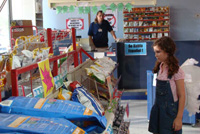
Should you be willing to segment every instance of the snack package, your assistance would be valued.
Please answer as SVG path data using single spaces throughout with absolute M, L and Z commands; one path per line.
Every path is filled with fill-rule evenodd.
M 91 65 L 90 68 L 94 69 L 96 71 L 105 75 L 106 76 L 110 75 L 109 74 L 109 71 L 107 69 L 106 71 L 104 67 L 95 65 Z
M 13 54 L 11 53 L 8 57 L 6 61 L 6 71 L 11 71 L 12 67 L 13 58 Z
M 2 56 L 2 60 L 0 62 L 0 72 L 2 72 L 5 68 L 6 64 L 6 60 L 5 56 Z
M 77 81 L 72 81 L 74 82 L 71 82 L 69 86 L 70 86 L 70 89 L 73 93 L 74 91 L 77 87 L 81 87 L 83 85 L 81 84 Z
M 12 64 L 12 69 L 18 68 L 21 67 L 22 59 L 23 61 L 23 55 L 21 56 L 14 55 L 13 57 Z
M 91 76 L 92 74 L 93 73 L 91 68 L 85 68 L 86 72 L 88 76 Z
M 64 119 L 56 118 L 47 118 L 28 116 L 22 115 L 10 114 L 0 113 L 0 131 L 1 133 L 22 134 L 45 134 L 87 134 L 86 132 L 69 121 Z
M 16 54 L 20 55 L 21 51 L 25 49 L 26 42 L 27 44 L 28 42 L 28 38 L 25 36 L 21 36 L 17 38 L 15 42 L 15 46 Z
M 22 63 L 22 66 L 26 66 L 32 64 L 33 52 L 32 52 L 28 50 L 22 50 L 22 53 L 24 56 Z
M 58 95 L 58 99 L 63 100 L 70 100 L 72 96 L 72 92 L 69 91 L 61 88 Z
M 66 101 L 53 99 L 38 98 L 34 98 L 18 96 L 19 97 L 11 97 L 8 99 L 0 103 L 0 112 L 3 113 L 17 114 L 33 116 L 46 117 L 61 118 L 66 119 L 72 121 L 77 121 L 82 122 L 87 121 L 92 122 L 92 125 L 90 125 L 86 127 L 77 125 L 82 128 L 87 132 L 92 131 L 99 133 L 103 132 L 106 127 L 107 121 L 105 117 L 106 116 L 100 116 L 88 108 L 87 108 L 81 104 L 76 102 L 70 101 L 64 100 Z
M 105 75 L 101 73 L 96 71 L 97 70 L 92 69 L 92 73 L 93 72 L 91 76 L 93 77 L 91 78 L 93 78 L 97 81 L 102 84 L 104 84 L 106 80 L 104 79 L 106 79 Z
M 101 116 L 104 115 L 104 111 L 105 112 L 103 107 L 99 101 L 83 87 L 79 87 L 75 89 L 72 96 L 72 100 L 78 102 L 82 104 L 99 115 Z
M 42 58 L 42 60 L 44 60 L 48 58 L 49 54 L 50 47 L 45 47 L 47 48 L 41 48 Z

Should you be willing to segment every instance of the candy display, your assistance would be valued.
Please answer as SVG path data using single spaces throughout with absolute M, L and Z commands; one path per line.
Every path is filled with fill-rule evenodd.
M 125 9 L 123 13 L 124 15 L 124 38 L 127 40 L 125 41 L 140 40 L 154 40 L 163 36 L 169 36 L 169 32 L 170 30 L 169 26 L 170 26 L 169 7 L 140 7 L 136 8 L 132 8 L 132 10 L 131 12 L 127 12 Z M 134 36 L 134 35 L 138 35 L 139 36 Z

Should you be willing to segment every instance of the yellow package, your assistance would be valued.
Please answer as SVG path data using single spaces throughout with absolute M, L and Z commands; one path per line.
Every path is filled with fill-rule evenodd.
M 0 72 L 2 72 L 4 70 L 6 62 L 5 57 L 6 56 L 2 56 L 2 60 L 0 62 Z
M 21 51 L 25 49 L 25 47 L 28 42 L 27 43 L 28 39 L 26 36 L 21 36 L 17 38 L 15 42 L 15 46 L 17 51 L 17 54 L 20 54 Z
M 91 68 L 85 68 L 86 71 L 88 76 L 91 76 L 92 74 L 93 73 Z
M 32 51 L 33 53 L 33 58 L 32 56 L 33 60 L 38 54 L 39 56 L 40 51 L 39 53 L 39 48 L 37 48 Z
M 73 45 L 74 44 L 70 45 L 69 50 L 68 49 L 69 53 L 71 51 L 73 51 Z M 76 45 L 76 49 L 78 49 L 80 47 L 77 43 Z
M 47 48 L 43 48 L 39 49 L 42 50 L 39 52 L 41 52 L 43 57 L 42 60 L 47 59 L 49 57 L 49 53 L 50 47 L 45 47 Z
M 12 52 L 9 56 L 8 60 L 6 62 L 6 71 L 9 71 L 7 72 L 11 71 L 12 67 L 13 56 Z
M 58 95 L 58 99 L 63 100 L 70 100 L 72 96 L 72 92 L 69 91 L 61 88 Z
M 38 36 L 29 36 L 29 42 L 39 42 L 40 41 L 40 37 Z

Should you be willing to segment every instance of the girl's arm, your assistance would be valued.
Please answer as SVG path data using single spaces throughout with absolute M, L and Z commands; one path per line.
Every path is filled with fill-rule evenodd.
M 176 80 L 175 82 L 176 84 L 177 92 L 179 103 L 177 116 L 175 120 L 174 119 L 173 127 L 175 130 L 176 131 L 180 130 L 182 127 L 182 119 L 184 110 L 185 102 L 185 90 L 184 83 L 184 79 L 179 79 L 181 80 Z

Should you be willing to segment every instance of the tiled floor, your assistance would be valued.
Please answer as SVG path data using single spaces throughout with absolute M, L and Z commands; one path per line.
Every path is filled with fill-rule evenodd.
M 152 133 L 148 132 L 148 128 L 147 111 L 147 101 L 145 100 L 122 100 L 121 103 L 122 105 L 126 106 L 127 102 L 129 102 L 129 109 L 130 111 L 129 116 L 129 120 L 126 115 L 125 113 L 125 120 L 131 122 L 130 124 L 129 131 L 130 129 L 130 134 L 150 134 Z M 196 124 L 193 128 L 191 125 L 183 125 L 183 134 L 200 134 L 200 124 Z

